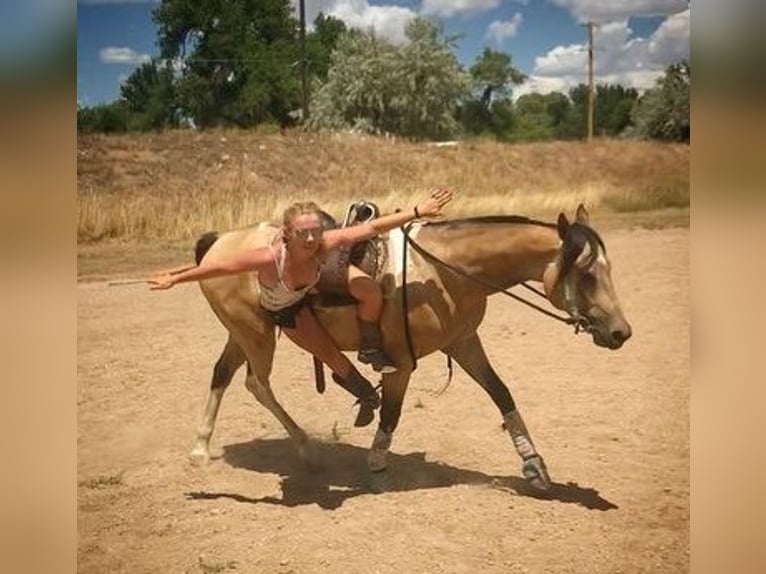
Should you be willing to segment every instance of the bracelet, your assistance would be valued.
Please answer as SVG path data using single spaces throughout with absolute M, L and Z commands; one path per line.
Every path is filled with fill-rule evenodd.
M 415 206 L 414 209 L 415 218 L 420 218 L 420 215 L 418 211 L 417 206 Z

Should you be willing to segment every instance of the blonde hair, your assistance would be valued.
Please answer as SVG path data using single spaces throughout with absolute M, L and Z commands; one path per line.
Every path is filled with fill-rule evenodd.
M 284 228 L 291 228 L 293 220 L 300 215 L 316 215 L 321 218 L 321 210 L 315 202 L 311 201 L 305 201 L 303 202 L 297 202 L 284 210 L 282 224 Z

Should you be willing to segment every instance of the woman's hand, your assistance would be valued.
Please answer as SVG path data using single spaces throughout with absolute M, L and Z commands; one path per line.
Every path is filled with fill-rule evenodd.
M 415 208 L 415 213 L 416 217 L 431 217 L 440 215 L 442 207 L 451 201 L 453 194 L 450 190 L 445 189 L 441 189 L 432 193 L 429 198 L 417 204 Z
M 176 279 L 173 274 L 167 273 L 161 273 L 150 278 L 145 281 L 149 284 L 151 290 L 163 290 L 168 289 L 172 287 L 176 284 Z
M 170 269 L 157 272 L 153 276 L 146 280 L 146 283 L 150 285 L 150 289 L 155 290 L 164 290 L 173 287 L 178 281 L 178 275 L 195 268 L 197 265 L 187 265 L 189 264 Z

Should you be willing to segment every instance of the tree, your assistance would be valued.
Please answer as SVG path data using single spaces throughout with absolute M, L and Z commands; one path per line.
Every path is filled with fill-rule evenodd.
M 314 22 L 314 30 L 307 35 L 307 49 L 310 75 L 322 81 L 326 79 L 331 61 L 331 55 L 337 44 L 340 37 L 348 30 L 343 21 L 331 16 L 326 16 L 320 12 Z
M 155 60 L 143 64 L 132 73 L 120 87 L 121 95 L 132 115 L 131 122 L 131 128 L 140 130 L 155 129 L 177 125 L 177 120 L 175 113 L 173 73 L 169 66 L 159 65 Z
M 512 66 L 512 58 L 508 54 L 485 48 L 469 70 L 471 81 L 471 93 L 462 103 L 459 109 L 458 117 L 464 131 L 473 134 L 492 133 L 497 139 L 506 140 L 512 137 L 511 133 L 516 125 L 515 113 L 510 98 L 513 85 L 521 85 L 527 76 Z
M 169 61 L 182 60 L 183 67 L 177 87 L 177 99 L 182 112 L 192 117 L 199 127 L 225 125 L 252 126 L 265 121 L 290 122 L 290 112 L 299 106 L 300 98 L 298 68 L 293 65 L 298 60 L 297 27 L 290 0 L 237 0 L 197 2 L 186 0 L 164 0 L 156 10 L 153 17 L 158 26 L 158 41 L 162 57 Z
M 315 91 L 309 125 L 316 129 L 360 129 L 372 132 L 390 132 L 417 139 L 450 137 L 460 129 L 454 118 L 454 112 L 458 103 L 467 93 L 468 80 L 451 49 L 451 40 L 443 38 L 435 24 L 422 18 L 415 18 L 406 29 L 408 42 L 402 46 L 396 46 L 370 32 L 351 30 L 341 36 L 333 53 L 327 79 Z
M 421 18 L 416 18 L 410 22 L 405 31 L 408 42 L 400 50 L 396 65 L 396 77 L 400 79 L 394 103 L 398 110 L 399 125 L 396 132 L 409 137 L 439 139 L 451 137 L 459 131 L 459 125 L 455 119 L 455 110 L 458 102 L 466 97 L 469 83 L 453 51 L 454 39 L 443 37 L 443 30 L 431 21 Z
M 665 71 L 665 74 L 656 81 L 655 87 L 644 93 L 636 103 L 632 111 L 632 117 L 637 132 L 641 137 L 658 139 L 668 141 L 690 141 L 690 65 L 688 61 L 684 60 L 669 66 Z
M 95 132 L 108 133 L 123 133 L 128 131 L 130 122 L 131 114 L 126 103 L 122 100 L 118 100 L 113 102 L 105 104 L 101 104 L 91 107 L 78 107 L 77 114 L 77 130 L 81 133 L 91 133 Z
M 510 55 L 487 48 L 485 48 L 482 54 L 470 68 L 470 73 L 474 83 L 474 88 L 481 92 L 479 99 L 485 110 L 489 111 L 493 97 L 508 98 L 513 85 L 521 85 L 528 77 L 512 66 L 512 59 Z
M 631 111 L 638 97 L 638 92 L 633 88 L 615 84 L 599 84 L 596 89 L 596 99 L 594 112 L 595 116 L 594 129 L 597 134 L 612 136 L 617 136 L 631 124 Z
M 596 95 L 594 113 L 594 133 L 604 136 L 616 136 L 624 132 L 631 122 L 630 111 L 638 96 L 635 89 L 616 84 L 597 84 L 596 89 Z M 554 130 L 556 137 L 567 139 L 578 138 L 584 138 L 586 134 L 586 122 L 588 103 L 588 87 L 584 84 L 580 84 L 570 89 L 569 96 L 571 104 L 564 117 Z
M 397 53 L 395 47 L 369 33 L 364 33 L 357 30 L 350 30 L 341 36 L 332 55 L 326 81 L 320 84 L 313 91 L 309 126 L 315 129 L 360 129 L 371 132 L 380 131 L 392 132 L 396 129 L 395 114 L 391 103 L 396 91 L 393 79 L 394 70 Z
M 552 138 L 553 132 L 553 122 L 548 110 L 548 99 L 546 95 L 537 93 L 529 93 L 519 97 L 515 104 L 517 123 L 515 137 L 514 139 L 529 140 L 539 140 Z

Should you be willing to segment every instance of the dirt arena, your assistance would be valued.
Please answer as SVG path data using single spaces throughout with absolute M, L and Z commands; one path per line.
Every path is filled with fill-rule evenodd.
M 284 338 L 278 346 L 272 385 L 286 409 L 320 444 L 324 469 L 313 474 L 300 463 L 280 424 L 244 389 L 244 371 L 237 374 L 223 402 L 212 444 L 214 459 L 204 468 L 186 462 L 207 394 L 212 369 L 226 336 L 195 285 L 184 285 L 167 292 L 151 292 L 142 285 L 110 287 L 104 282 L 80 282 L 78 291 L 78 571 L 85 573 L 188 573 L 238 572 L 269 573 L 580 573 L 689 572 L 689 372 L 690 366 L 689 229 L 657 229 L 616 230 L 603 233 L 612 261 L 615 285 L 634 334 L 623 349 L 615 352 L 595 347 L 589 339 L 501 295 L 493 297 L 480 332 L 492 364 L 508 385 L 555 483 L 550 498 L 533 498 L 524 487 L 519 460 L 489 397 L 457 367 L 451 385 L 438 397 L 447 380 L 446 360 L 439 353 L 422 360 L 412 380 L 390 454 L 388 490 L 377 494 L 367 488 L 366 453 L 376 428 L 354 429 L 352 399 L 335 385 L 316 395 L 310 358 Z

